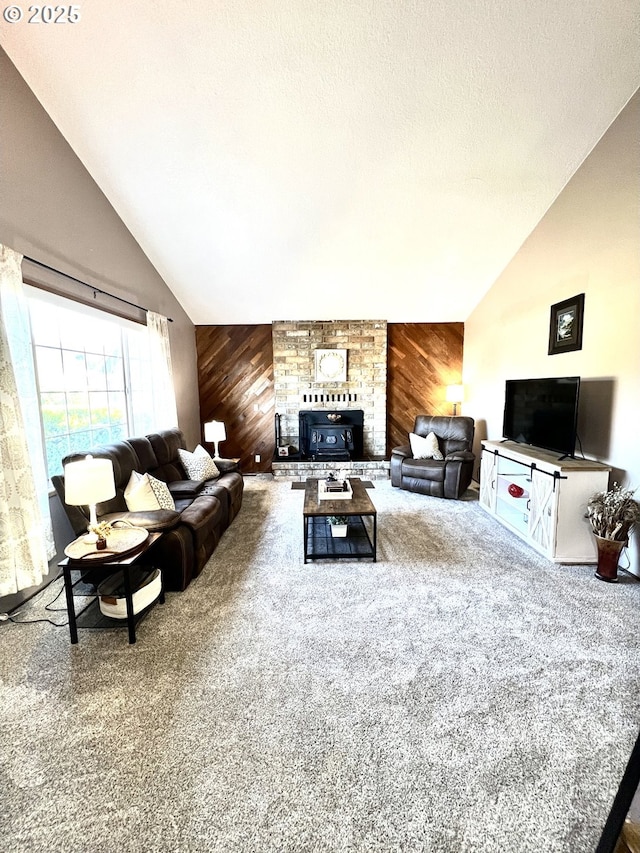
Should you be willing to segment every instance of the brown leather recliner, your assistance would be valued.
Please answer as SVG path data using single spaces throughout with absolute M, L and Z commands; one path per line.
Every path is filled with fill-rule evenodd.
M 442 460 L 414 458 L 409 444 L 393 448 L 391 456 L 391 482 L 393 486 L 426 495 L 454 499 L 459 499 L 471 483 L 475 457 L 472 451 L 475 424 L 473 418 L 462 416 L 451 417 L 419 415 L 415 420 L 413 432 L 425 439 L 431 431 L 436 435 L 440 451 L 444 457 Z

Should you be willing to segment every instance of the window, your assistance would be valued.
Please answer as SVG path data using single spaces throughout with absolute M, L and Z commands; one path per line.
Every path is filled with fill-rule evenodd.
M 146 327 L 28 286 L 30 313 L 48 476 L 62 473 L 62 460 L 68 453 L 85 450 L 93 446 L 112 442 L 132 434 L 150 432 L 152 427 L 147 421 L 151 410 L 147 378 L 150 374 L 148 337 Z

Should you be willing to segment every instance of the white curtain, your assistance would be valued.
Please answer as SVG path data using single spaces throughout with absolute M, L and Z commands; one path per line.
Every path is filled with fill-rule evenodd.
M 11 594 L 40 582 L 48 570 L 48 561 L 55 553 L 48 499 L 48 484 L 44 460 L 40 416 L 27 302 L 22 281 L 21 268 L 22 255 L 0 244 L 0 589 L 0 596 Z
M 154 429 L 168 429 L 178 425 L 171 359 L 168 325 L 168 318 L 147 310 L 147 324 L 151 357 L 151 383 Z

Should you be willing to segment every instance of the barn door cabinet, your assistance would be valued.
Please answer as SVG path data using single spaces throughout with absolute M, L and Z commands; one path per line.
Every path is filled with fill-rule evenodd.
M 610 468 L 593 460 L 573 459 L 560 459 L 558 454 L 507 441 L 482 441 L 479 505 L 498 521 L 552 561 L 559 563 L 597 563 L 596 546 L 586 514 L 587 501 L 596 491 L 607 490 Z

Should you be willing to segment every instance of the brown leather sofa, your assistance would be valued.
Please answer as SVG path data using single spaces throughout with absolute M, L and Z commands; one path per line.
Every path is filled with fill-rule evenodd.
M 471 484 L 475 457 L 472 451 L 475 424 L 473 418 L 462 416 L 453 417 L 418 415 L 415 420 L 413 433 L 425 438 L 432 432 L 437 436 L 440 451 L 444 459 L 414 459 L 410 444 L 396 447 L 392 450 L 390 466 L 392 486 L 431 496 L 458 499 Z
M 242 504 L 244 481 L 235 463 L 216 460 L 216 464 L 221 472 L 219 477 L 205 481 L 189 480 L 179 458 L 178 448 L 187 449 L 181 430 L 173 429 L 141 437 L 132 438 L 66 456 L 62 465 L 83 458 L 89 453 L 98 458 L 110 458 L 113 464 L 116 493 L 114 498 L 97 506 L 99 520 L 121 519 L 153 531 L 161 531 L 163 536 L 154 547 L 158 564 L 162 567 L 165 590 L 184 590 L 193 578 L 200 573 L 226 530 L 238 513 Z M 123 494 L 133 471 L 148 474 L 167 483 L 175 503 L 176 511 L 164 509 L 129 512 Z M 54 476 L 52 480 L 76 536 L 86 531 L 89 517 L 88 508 L 66 505 L 64 498 L 64 476 Z

